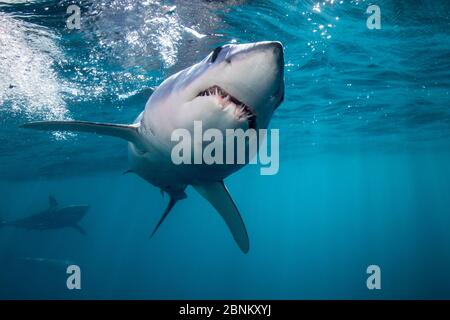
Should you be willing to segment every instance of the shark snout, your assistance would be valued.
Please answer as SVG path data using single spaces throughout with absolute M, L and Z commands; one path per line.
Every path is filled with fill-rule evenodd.
M 259 42 L 255 43 L 255 46 L 262 48 L 266 48 L 271 49 L 278 55 L 282 55 L 283 53 L 283 46 L 281 42 L 277 41 L 261 41 L 263 42 Z
M 252 120 L 249 124 L 249 128 L 264 127 L 268 124 L 272 113 L 279 105 L 283 101 L 284 95 L 284 51 L 282 43 L 278 41 L 261 41 L 261 42 L 242 44 L 230 44 L 217 48 L 210 54 L 212 63 L 207 61 L 212 71 L 209 79 L 213 79 L 212 83 L 221 89 L 233 98 L 232 100 L 239 102 L 237 105 L 243 105 L 245 110 L 251 110 L 250 114 L 244 112 L 245 116 Z
M 83 218 L 89 209 L 91 207 L 87 205 L 80 205 L 78 206 L 70 206 L 60 209 L 59 212 L 60 215 L 64 215 L 70 219 L 79 220 Z
M 259 42 L 255 43 L 255 47 L 258 49 L 272 52 L 279 67 L 282 68 L 284 67 L 284 49 L 282 43 L 278 41 L 262 41 L 264 42 Z
M 285 88 L 284 85 L 284 48 L 281 42 L 277 41 L 265 41 L 261 42 L 255 43 L 255 47 L 259 50 L 263 50 L 266 52 L 270 52 L 273 57 L 276 70 L 277 78 L 276 84 L 278 83 L 274 92 L 272 96 L 272 99 L 277 102 L 275 105 L 274 109 L 277 109 L 278 107 L 284 99 Z
M 79 215 L 84 216 L 87 212 L 89 210 L 90 206 L 86 205 L 84 206 L 77 206 L 76 210 Z

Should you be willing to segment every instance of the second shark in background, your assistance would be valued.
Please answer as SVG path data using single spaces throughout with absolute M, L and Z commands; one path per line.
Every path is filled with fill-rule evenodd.
M 70 227 L 76 230 L 81 234 L 86 235 L 85 231 L 79 224 L 79 223 L 89 209 L 89 206 L 84 205 L 74 206 L 68 206 L 60 208 L 56 200 L 53 196 L 49 196 L 49 207 L 45 210 L 30 216 L 20 219 L 9 221 L 0 221 L 0 229 L 6 226 L 31 230 L 40 230 L 57 229 Z

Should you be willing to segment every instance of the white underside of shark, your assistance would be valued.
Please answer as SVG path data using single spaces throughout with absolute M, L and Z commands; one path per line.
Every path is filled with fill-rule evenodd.
M 171 139 L 172 131 L 181 128 L 193 131 L 194 121 L 201 121 L 204 129 L 214 128 L 224 132 L 228 129 L 265 129 L 269 124 L 272 114 L 282 101 L 284 96 L 284 67 L 283 46 L 278 42 L 260 42 L 255 43 L 234 45 L 229 44 L 217 48 L 202 61 L 167 78 L 150 97 L 143 111 L 132 124 L 127 125 L 79 121 L 45 121 L 26 123 L 23 127 L 41 130 L 90 132 L 118 137 L 127 140 L 130 166 L 129 170 L 170 195 L 170 201 L 162 217 L 154 230 L 152 236 L 177 201 L 186 197 L 185 188 L 191 184 L 221 214 L 241 250 L 246 253 L 249 249 L 249 240 L 245 226 L 237 208 L 222 180 L 242 167 L 242 165 L 220 164 L 208 164 L 176 165 L 172 162 L 171 153 L 174 143 Z

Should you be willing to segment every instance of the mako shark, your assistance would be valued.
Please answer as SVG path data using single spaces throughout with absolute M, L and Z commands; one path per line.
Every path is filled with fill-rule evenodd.
M 227 129 L 267 129 L 273 113 L 284 99 L 284 58 L 283 47 L 280 42 L 265 41 L 246 44 L 229 44 L 218 47 L 200 62 L 171 76 L 161 83 L 148 100 L 144 110 L 131 125 L 79 121 L 41 121 L 24 124 L 24 128 L 53 131 L 72 131 L 87 132 L 118 137 L 128 141 L 128 149 L 130 170 L 170 196 L 170 201 L 152 234 L 157 230 L 177 201 L 186 198 L 185 188 L 189 185 L 193 186 L 218 212 L 224 220 L 241 250 L 246 254 L 249 249 L 249 240 L 245 225 L 236 206 L 223 182 L 224 178 L 241 168 L 243 164 L 187 164 L 175 165 L 171 158 L 171 151 L 174 144 L 170 137 L 175 129 L 183 128 L 193 132 L 194 122 L 201 121 L 204 129 L 213 128 L 220 130 L 224 135 Z
M 86 234 L 83 228 L 77 223 L 84 217 L 90 206 L 70 206 L 59 208 L 58 204 L 55 198 L 49 195 L 49 207 L 43 211 L 25 218 L 11 221 L 0 221 L 0 228 L 7 226 L 32 230 L 43 230 L 64 228 L 69 227 L 73 228 L 84 235 Z

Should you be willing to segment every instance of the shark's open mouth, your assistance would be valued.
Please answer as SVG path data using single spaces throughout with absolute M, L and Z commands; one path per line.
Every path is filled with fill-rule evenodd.
M 249 127 L 255 129 L 256 125 L 256 115 L 252 109 L 247 105 L 234 97 L 218 86 L 216 85 L 211 87 L 210 87 L 205 90 L 200 92 L 197 96 L 214 96 L 218 98 L 220 104 L 225 108 L 231 105 L 234 109 L 234 114 L 237 119 L 247 119 Z

